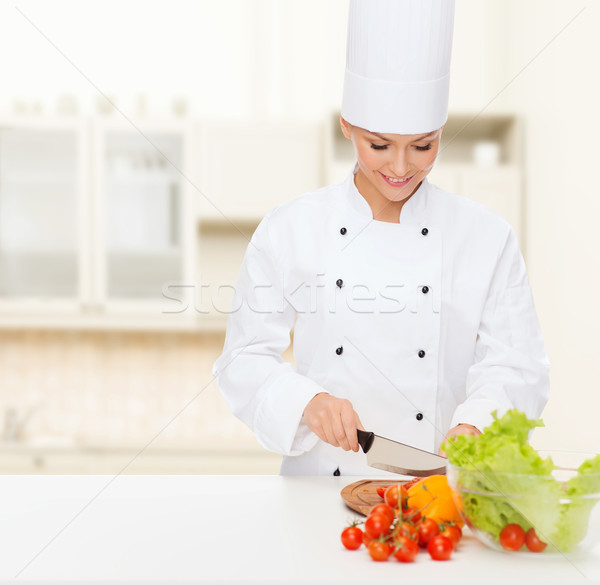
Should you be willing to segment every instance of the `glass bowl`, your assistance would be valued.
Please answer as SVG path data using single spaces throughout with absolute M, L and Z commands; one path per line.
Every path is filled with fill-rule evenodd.
M 468 469 L 447 463 L 447 478 L 456 504 L 465 523 L 476 537 L 489 548 L 505 552 L 499 541 L 500 531 L 508 524 L 519 524 L 526 532 L 533 527 L 538 538 L 547 544 L 542 554 L 557 553 L 561 554 L 588 551 L 595 548 L 600 551 L 600 497 L 600 474 L 589 474 L 580 477 L 578 489 L 573 489 L 573 483 L 568 481 L 578 475 L 577 468 L 594 454 L 559 451 L 539 451 L 540 455 L 545 458 L 550 457 L 557 467 L 549 476 L 494 472 L 486 469 Z M 521 550 L 529 551 L 524 545 Z

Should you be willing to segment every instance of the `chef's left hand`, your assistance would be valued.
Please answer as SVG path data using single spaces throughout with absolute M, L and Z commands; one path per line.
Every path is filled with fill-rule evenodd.
M 450 429 L 446 435 L 446 440 L 453 437 L 463 434 L 467 434 L 477 436 L 481 434 L 481 431 L 475 427 L 471 425 L 462 423 Z M 444 457 L 447 455 L 440 449 L 439 454 Z

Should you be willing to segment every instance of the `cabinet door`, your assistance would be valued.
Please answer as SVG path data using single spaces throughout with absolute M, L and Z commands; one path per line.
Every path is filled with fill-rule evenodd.
M 97 194 L 98 230 L 96 259 L 98 263 L 97 288 L 100 302 L 110 305 L 111 301 L 144 301 L 160 303 L 163 295 L 163 286 L 169 282 L 181 282 L 187 277 L 185 249 L 189 247 L 191 224 L 187 219 L 191 216 L 187 203 L 184 166 L 184 135 L 178 132 L 160 131 L 140 133 L 132 129 L 106 129 L 100 133 L 98 168 L 100 174 Z M 129 311 L 134 304 L 128 303 Z
M 53 299 L 77 299 L 80 295 L 80 283 L 82 279 L 80 258 L 82 233 L 80 151 L 82 147 L 79 132 L 75 129 L 52 129 L 20 127 L 0 127 L 0 299 L 27 299 L 46 301 Z
M 201 220 L 234 221 L 258 221 L 276 206 L 305 192 L 322 187 L 322 129 L 319 125 L 309 124 L 301 125 L 286 123 L 278 124 L 240 124 L 234 125 L 206 123 L 201 130 L 202 149 L 204 156 L 200 162 L 202 169 L 199 183 L 198 208 Z

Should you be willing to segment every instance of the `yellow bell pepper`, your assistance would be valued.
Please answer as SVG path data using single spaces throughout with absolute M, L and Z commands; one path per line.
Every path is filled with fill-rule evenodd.
M 433 475 L 423 479 L 411 486 L 408 490 L 408 506 L 413 506 L 421 510 L 422 516 L 432 519 L 439 523 L 453 523 L 462 527 L 464 523 L 453 499 L 451 490 L 444 475 Z

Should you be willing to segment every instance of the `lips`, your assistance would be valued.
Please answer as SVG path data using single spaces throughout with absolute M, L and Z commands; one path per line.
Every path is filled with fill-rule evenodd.
M 387 176 L 380 172 L 381 175 L 386 182 L 388 184 L 394 187 L 402 187 L 408 184 L 413 177 L 414 175 L 409 177 L 402 181 L 393 181 Z

